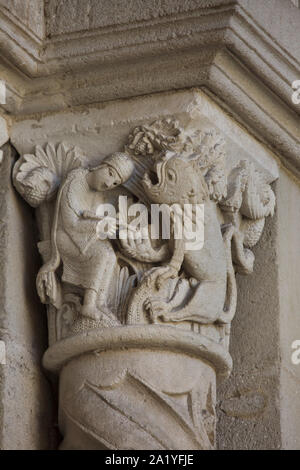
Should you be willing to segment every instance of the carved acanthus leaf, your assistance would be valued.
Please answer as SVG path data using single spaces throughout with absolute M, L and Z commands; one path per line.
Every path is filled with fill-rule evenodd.
M 274 214 L 275 202 L 275 196 L 269 184 L 265 180 L 264 176 L 256 169 L 253 163 L 243 159 L 231 172 L 228 178 L 228 196 L 221 202 L 222 210 L 234 212 L 239 211 L 244 216 L 252 220 L 255 220 L 269 216 Z
M 155 151 L 170 150 L 178 150 L 182 140 L 182 129 L 179 125 L 178 121 L 169 118 L 156 121 L 149 125 L 137 126 L 129 136 L 127 149 L 136 155 L 152 155 Z
M 237 166 L 233 168 L 228 178 L 228 195 L 220 204 L 227 222 L 232 223 L 235 228 L 235 233 L 233 237 L 233 258 L 237 271 L 243 274 L 247 274 L 253 271 L 254 255 L 250 250 L 259 240 L 262 234 L 266 217 L 274 214 L 275 204 L 275 196 L 270 186 L 265 180 L 264 175 L 257 170 L 252 162 L 241 160 Z

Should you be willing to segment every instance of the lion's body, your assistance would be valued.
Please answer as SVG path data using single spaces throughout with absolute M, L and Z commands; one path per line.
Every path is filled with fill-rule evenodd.
M 177 321 L 190 320 L 202 323 L 210 323 L 218 319 L 223 311 L 226 298 L 227 276 L 227 266 L 226 251 L 217 214 L 217 207 L 209 198 L 205 180 L 194 162 L 186 162 L 176 156 L 161 164 L 157 171 L 159 181 L 157 185 L 152 185 L 150 181 L 146 179 L 145 188 L 146 194 L 152 202 L 171 205 L 177 203 L 182 207 L 186 204 L 204 204 L 204 242 L 202 247 L 195 249 L 186 249 L 186 243 L 179 243 L 175 240 L 170 240 L 173 247 L 173 254 L 170 264 L 176 264 L 177 274 L 182 266 L 187 278 L 192 278 L 193 294 L 186 305 L 180 309 L 173 309 L 175 299 L 166 307 L 156 304 L 159 309 L 156 313 L 158 317 L 160 311 L 164 309 L 160 316 L 165 320 Z M 156 302 L 152 302 L 154 311 Z

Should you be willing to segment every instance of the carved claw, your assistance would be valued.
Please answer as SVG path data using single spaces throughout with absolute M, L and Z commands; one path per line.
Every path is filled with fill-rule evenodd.
M 232 238 L 236 230 L 235 226 L 231 223 L 227 224 L 224 224 L 222 227 L 222 234 L 224 242 L 230 241 Z
M 167 266 L 165 271 L 159 274 L 156 280 L 156 286 L 158 290 L 159 290 L 168 279 L 174 279 L 178 274 L 177 270 L 175 268 L 168 266 Z
M 96 307 L 91 305 L 84 305 L 81 310 L 81 314 L 82 316 L 96 321 L 100 319 L 101 317 L 101 316 Z
M 171 306 L 169 303 L 162 299 L 158 298 L 149 298 L 144 302 L 144 306 L 147 311 L 148 311 L 150 315 L 150 319 L 151 319 L 153 323 L 157 323 L 157 319 L 161 317 L 163 319 L 165 319 L 165 314 L 169 312 L 171 310 Z
M 149 270 L 143 275 L 141 279 L 141 283 L 146 285 L 149 289 L 151 285 L 156 280 L 157 276 L 159 276 L 160 273 L 162 268 L 160 267 L 154 267 Z
M 177 270 L 171 266 L 163 266 L 161 267 L 156 267 L 151 269 L 145 273 L 141 280 L 141 282 L 146 284 L 147 287 L 150 287 L 153 282 L 158 291 L 169 278 L 175 278 L 178 274 Z

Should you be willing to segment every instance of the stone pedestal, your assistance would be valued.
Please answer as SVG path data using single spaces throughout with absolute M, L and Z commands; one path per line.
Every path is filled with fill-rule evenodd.
M 49 348 L 44 357 L 44 366 L 55 371 L 60 368 L 59 423 L 64 438 L 60 449 L 155 449 L 159 450 L 194 449 L 213 449 L 215 444 L 215 434 L 216 372 L 220 378 L 228 375 L 231 367 L 231 357 L 221 345 L 199 334 L 163 326 L 153 326 L 139 327 L 132 326 L 102 330 L 93 330 L 62 341 Z

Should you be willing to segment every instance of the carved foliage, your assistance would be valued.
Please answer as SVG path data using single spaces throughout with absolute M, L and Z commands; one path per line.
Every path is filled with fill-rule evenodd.
M 66 174 L 73 169 L 78 168 L 82 165 L 82 155 L 79 149 L 67 147 L 64 143 L 59 144 L 56 148 L 53 144 L 49 143 L 43 148 L 37 144 L 34 154 L 26 154 L 21 157 L 15 166 L 14 171 L 14 183 L 17 190 L 32 207 L 37 207 L 46 201 L 52 200 L 58 188 L 61 181 Z

